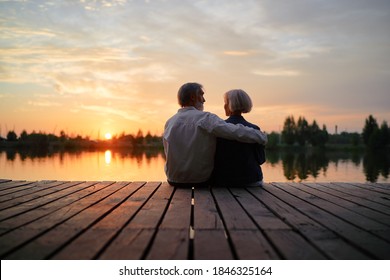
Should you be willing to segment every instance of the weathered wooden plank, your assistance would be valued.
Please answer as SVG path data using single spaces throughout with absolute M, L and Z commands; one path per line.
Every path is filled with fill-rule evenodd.
M 52 182 L 43 184 L 37 184 L 36 186 L 26 190 L 4 196 L 0 200 L 0 210 L 31 201 L 35 199 L 49 195 L 61 190 L 68 188 L 69 184 L 67 186 L 66 182 L 54 181 L 56 182 Z M 76 183 L 82 183 L 81 181 Z
M 208 230 L 217 229 L 222 230 L 224 229 L 222 221 L 215 204 L 212 196 L 208 188 L 195 188 L 194 193 L 194 231 L 201 230 Z
M 212 193 L 215 198 L 218 209 L 219 207 L 220 215 L 225 223 L 226 229 L 249 230 L 256 230 L 257 228 L 256 224 L 253 222 L 243 209 L 237 202 L 237 201 L 229 191 L 227 188 L 213 188 Z
M 149 198 L 160 184 L 161 183 L 147 183 L 141 189 L 140 187 L 145 183 L 135 182 L 125 187 L 131 192 L 135 192 L 108 215 L 89 228 L 60 251 L 55 254 L 51 259 L 93 259 L 110 241 L 131 219 L 135 214 Z
M 319 208 L 314 204 L 302 203 L 303 200 L 290 195 L 284 197 L 285 201 L 292 205 L 310 217 L 338 234 L 352 243 L 357 247 L 374 257 L 381 259 L 386 259 L 390 257 L 389 243 L 388 243 L 382 239 L 343 220 L 330 213 Z M 284 189 L 283 184 L 276 183 L 272 184 L 282 190 Z M 270 187 L 269 190 L 273 190 Z
M 212 196 L 208 188 L 195 187 L 194 192 L 194 226 L 193 253 L 194 259 L 234 259 L 230 246 L 225 233 L 222 221 L 215 204 Z
M 384 195 L 375 195 L 375 193 L 369 190 L 362 189 L 352 185 L 348 183 L 343 183 L 340 182 L 336 183 L 318 183 L 321 185 L 331 188 L 339 190 L 341 192 L 352 195 L 357 196 L 376 203 L 387 207 L 390 208 L 390 201 L 387 199 L 383 199 Z
M 370 183 L 372 182 L 368 183 L 369 185 L 373 185 L 373 186 L 382 188 L 388 190 L 390 190 L 390 183 Z
M 7 179 L 0 179 L 0 184 L 12 181 L 13 180 Z
M 248 231 L 236 232 L 241 236 L 249 239 L 254 238 L 259 241 L 253 241 L 254 248 L 247 247 L 248 255 L 243 255 L 239 258 L 250 259 L 280 259 L 281 255 L 277 251 L 278 245 L 270 242 L 271 238 L 268 234 L 273 232 L 268 230 L 282 229 L 291 231 L 291 235 L 297 235 L 287 224 L 277 217 L 262 203 L 253 196 L 244 188 L 231 188 L 230 190 L 234 196 L 239 202 L 245 211 L 260 229 L 267 238 L 268 243 L 264 237 L 256 233 L 256 237 L 252 232 Z M 296 236 L 299 240 L 302 237 Z M 252 250 L 257 247 L 256 251 Z M 234 231 L 232 235 L 236 234 Z
M 61 224 L 67 220 L 100 201 L 109 195 L 106 190 L 103 194 L 103 190 L 107 189 L 114 193 L 119 187 L 111 182 L 101 182 L 93 186 L 99 191 L 93 193 L 79 201 L 78 203 L 69 205 L 58 210 L 33 222 L 2 235 L 0 239 L 0 258 L 3 258 L 15 249 L 20 247 L 35 239 L 52 229 Z
M 40 181 L 36 182 L 32 183 L 34 184 L 30 184 L 28 188 L 18 188 L 12 192 L 5 194 L 0 197 L 0 202 L 4 202 L 10 200 L 21 197 L 25 195 L 30 195 L 30 194 L 42 191 L 46 189 L 66 183 L 65 181 Z
M 390 184 L 380 183 L 374 183 L 368 182 L 364 183 L 354 182 L 353 183 L 349 183 L 351 184 L 358 187 L 372 191 L 381 193 L 385 194 L 390 195 Z
M 17 201 L 21 197 L 30 195 L 30 197 L 33 193 L 37 193 L 41 191 L 46 190 L 53 187 L 61 185 L 70 181 L 39 181 L 33 183 L 29 185 L 24 185 L 17 188 L 13 188 L 13 191 L 9 190 L 10 192 L 1 196 L 0 198 L 0 202 L 3 202 L 11 200 L 18 198 Z
M 327 197 L 323 194 L 319 193 L 313 194 L 306 192 L 301 188 L 296 188 L 292 187 L 293 183 L 283 185 L 283 189 L 296 196 L 310 203 L 314 204 L 321 209 L 330 213 L 362 229 L 374 234 L 379 237 L 390 242 L 390 227 L 384 224 L 379 223 L 356 212 L 354 212 L 347 208 L 326 200 Z
M 390 215 L 387 215 L 376 210 L 375 209 L 376 204 L 366 200 L 359 197 L 347 195 L 334 190 L 329 188 L 324 188 L 315 183 L 307 183 L 301 184 L 295 183 L 291 183 L 290 185 L 301 190 L 306 192 L 317 196 L 321 198 L 329 201 L 354 212 L 369 218 L 377 222 L 390 226 Z M 369 207 L 373 204 L 374 208 Z
M 39 182 L 35 181 L 26 181 L 22 180 L 24 181 L 11 181 L 4 183 L 3 182 L 0 186 L 0 197 L 4 195 L 6 195 L 10 193 L 17 192 L 21 190 L 27 189 L 33 186 Z
M 293 228 L 293 229 L 301 234 L 323 252 L 323 254 L 332 259 L 365 259 L 369 258 L 343 239 L 309 217 L 304 213 L 301 212 L 292 205 L 285 202 L 285 197 L 289 197 L 289 194 L 278 189 L 270 184 L 264 184 L 264 188 L 249 188 L 250 193 L 253 195 L 263 203 L 278 217 Z M 282 247 L 280 251 L 282 255 L 284 250 Z M 268 228 L 271 230 L 274 228 Z M 285 258 L 288 257 L 284 255 Z
M 385 185 L 384 184 L 366 183 L 350 182 L 342 183 L 342 184 L 346 184 L 350 186 L 351 188 L 360 189 L 363 191 L 367 191 L 374 195 L 380 194 L 381 195 L 389 200 L 390 198 L 390 188 L 385 187 Z M 333 182 L 334 184 L 338 184 L 337 182 Z
M 247 189 L 241 188 L 231 188 L 230 190 L 234 196 L 240 203 L 245 210 L 254 222 L 263 230 L 289 230 L 293 229 L 281 219 L 275 215 L 272 211 L 263 204 L 261 200 L 256 199 Z M 247 188 L 255 192 L 256 188 Z M 262 187 L 260 190 L 262 191 Z
M 87 182 L 77 185 L 79 191 L 71 194 L 59 200 L 56 200 L 41 207 L 35 208 L 34 209 L 13 217 L 9 219 L 4 220 L 0 222 L 0 236 L 19 227 L 35 221 L 42 218 L 47 216 L 54 212 L 59 210 L 63 207 L 76 203 L 81 199 L 95 192 L 99 191 L 99 187 L 102 187 L 96 182 Z
M 186 188 L 176 188 L 176 189 L 161 223 L 158 228 L 153 244 L 148 253 L 146 259 L 187 259 L 191 252 L 189 252 L 189 236 L 191 225 L 191 213 L 192 189 Z
M 240 259 L 278 259 L 279 257 L 275 250 L 269 241 L 259 229 L 252 219 L 248 215 L 243 208 L 229 191 L 228 189 L 222 188 L 217 188 L 212 190 L 216 200 L 217 205 L 220 210 L 220 214 L 223 218 L 226 229 L 233 245 L 236 256 Z M 311 244 L 307 244 L 308 248 L 307 251 L 313 252 Z M 251 200 L 259 207 L 261 207 L 260 203 L 256 200 Z M 235 190 L 237 194 L 240 190 Z M 252 214 L 256 215 L 256 211 Z M 248 200 L 250 197 L 246 197 Z M 299 238 L 301 237 L 297 236 L 295 237 Z
M 151 260 L 177 260 L 190 259 L 189 254 L 189 229 L 182 229 L 165 228 L 157 230 L 159 231 L 155 238 L 152 246 L 146 258 L 146 259 Z
M 191 214 L 192 189 L 182 188 L 177 188 L 173 196 L 169 206 L 160 226 L 158 227 L 161 229 L 183 229 L 188 230 L 190 226 Z
M 348 199 L 360 202 L 358 203 L 369 208 L 382 213 L 386 215 L 390 215 L 390 212 L 389 207 L 386 206 L 371 200 L 369 200 L 365 197 L 354 194 L 349 193 L 345 188 L 336 184 L 318 183 L 319 187 L 324 191 L 328 191 L 328 190 L 336 192 L 341 196 L 347 199 Z M 376 195 L 378 194 L 373 194 Z
M 284 258 L 293 259 L 305 259 L 307 258 L 324 259 L 324 255 L 316 249 L 312 244 L 308 243 L 305 239 L 279 218 L 262 203 L 246 191 L 238 189 L 232 189 L 233 193 L 247 212 L 264 233 L 264 234 L 278 250 L 280 253 L 283 249 Z M 274 249 L 267 249 L 268 257 L 273 259 L 280 258 L 279 253 L 276 253 Z M 287 243 L 284 238 L 280 238 L 282 232 L 289 236 L 289 240 Z M 298 250 L 293 250 L 298 245 L 306 252 L 303 254 Z M 287 245 L 291 250 L 286 250 Z M 264 259 L 266 255 L 260 257 Z
M 112 193 L 104 198 L 100 201 L 92 205 L 83 211 L 74 216 L 42 235 L 36 238 L 21 248 L 13 252 L 7 256 L 7 259 L 45 259 L 73 239 L 107 214 L 118 204 L 122 203 L 133 190 L 132 188 L 125 188 L 124 186 L 128 184 L 127 182 L 114 183 L 113 188 L 117 188 Z
M 260 231 L 256 230 L 246 230 L 234 229 L 229 231 L 229 236 L 233 244 L 235 251 L 237 259 L 247 260 L 262 259 L 280 259 L 280 257 L 276 254 L 274 249 L 271 245 L 268 237 L 266 238 L 264 234 Z
M 113 260 L 140 260 L 145 258 L 144 254 L 147 250 L 149 245 L 155 234 L 155 229 L 129 228 L 127 227 L 122 230 L 120 234 L 101 255 L 98 256 L 98 259 Z
M 110 244 L 97 258 L 100 259 L 144 259 L 150 244 L 155 234 L 157 228 L 168 206 L 174 190 L 168 183 L 164 182 L 142 208 L 138 211 L 134 217 L 121 231 Z
M 62 198 L 72 193 L 79 191 L 77 185 L 81 182 L 69 182 L 62 185 L 62 190 L 46 195 L 42 196 L 38 196 L 32 200 L 29 200 L 23 203 L 14 206 L 9 208 L 3 209 L 0 213 L 0 221 L 11 218 L 18 215 L 45 205 Z
M 199 229 L 199 228 L 195 230 L 194 239 L 194 243 L 193 248 L 194 252 L 193 255 L 195 260 L 230 260 L 234 259 L 234 257 L 231 250 L 224 230 L 220 229 Z
M 156 227 L 159 223 L 166 210 L 169 205 L 170 201 L 174 188 L 164 182 L 148 201 L 140 210 L 132 220 L 127 226 L 128 227 L 133 229 L 137 228 L 138 229 L 156 229 Z

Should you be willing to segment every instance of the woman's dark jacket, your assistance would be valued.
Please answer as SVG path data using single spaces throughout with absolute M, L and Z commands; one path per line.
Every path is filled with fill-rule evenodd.
M 244 185 L 264 180 L 263 179 L 263 174 L 260 165 L 265 162 L 265 154 L 264 145 L 256 144 L 242 143 L 237 141 L 218 138 L 217 143 L 215 158 L 213 175 L 211 181 L 213 185 L 222 186 L 246 186 Z M 241 124 L 259 130 L 259 127 L 246 121 L 242 116 L 230 116 L 225 122 L 236 124 Z

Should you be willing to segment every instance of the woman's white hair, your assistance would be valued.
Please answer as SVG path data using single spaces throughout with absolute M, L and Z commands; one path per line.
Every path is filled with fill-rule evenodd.
M 253 104 L 252 106 L 252 101 L 248 94 L 243 90 L 239 89 L 234 89 L 229 91 L 224 94 L 225 102 L 227 101 L 229 108 L 231 112 L 236 112 L 247 113 L 251 111 Z

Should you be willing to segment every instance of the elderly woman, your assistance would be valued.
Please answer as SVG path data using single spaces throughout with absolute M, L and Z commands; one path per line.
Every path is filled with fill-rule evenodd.
M 217 144 L 212 181 L 214 186 L 262 186 L 263 174 L 260 165 L 265 162 L 265 158 L 264 145 L 256 144 L 241 143 L 236 141 L 217 138 Z M 224 107 L 226 116 L 230 117 L 225 122 L 236 124 L 240 124 L 260 130 L 258 126 L 246 121 L 241 114 L 250 112 L 252 108 L 252 103 L 251 99 L 247 93 L 240 89 L 235 89 L 229 91 L 224 94 Z

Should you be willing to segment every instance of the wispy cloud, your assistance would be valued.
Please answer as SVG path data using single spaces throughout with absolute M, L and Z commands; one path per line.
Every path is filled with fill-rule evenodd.
M 61 106 L 61 104 L 56 102 L 42 101 L 30 101 L 29 100 L 28 105 L 39 107 L 56 107 Z
M 0 34 L 1 38 L 8 39 L 16 39 L 21 37 L 25 38 L 24 39 L 38 36 L 42 37 L 54 37 L 58 35 L 48 28 L 35 29 L 33 28 L 25 27 L 7 26 L 3 26 L 1 27 L 0 28 Z
M 110 8 L 118 6 L 122 6 L 126 4 L 129 1 L 125 0 L 103 0 L 99 1 L 93 0 L 80 0 L 80 3 L 83 5 L 86 10 L 95 11 L 99 10 L 103 8 Z
M 229 51 L 224 51 L 223 54 L 230 56 L 246 56 L 250 55 L 250 52 L 246 51 L 237 51 L 231 50 Z
M 86 48 L 78 47 L 63 47 L 43 46 L 41 47 L 15 47 L 1 48 L 0 53 L 2 57 L 0 61 L 8 63 L 42 63 L 42 59 L 45 59 L 45 62 L 49 64 L 54 63 L 69 63 L 73 62 L 75 63 L 79 62 L 88 63 L 119 63 L 119 69 L 121 64 L 134 61 L 144 60 L 147 58 L 134 56 L 131 55 L 131 49 L 124 49 L 104 47 L 90 47 Z
M 271 69 L 269 70 L 255 70 L 252 72 L 256 75 L 268 77 L 294 77 L 302 75 L 301 71 L 282 69 Z
M 139 115 L 132 114 L 126 111 L 116 109 L 112 107 L 106 106 L 86 105 L 81 105 L 80 108 L 84 110 L 88 110 L 91 111 L 107 116 L 118 116 L 124 119 L 132 121 L 138 121 L 141 119 Z
M 31 82 L 49 85 L 54 85 L 55 90 L 61 94 L 88 94 L 94 97 L 102 98 L 127 99 L 129 94 L 137 92 L 139 82 L 161 82 L 170 81 L 175 79 L 174 67 L 169 67 L 146 58 L 133 56 L 129 50 L 110 48 L 76 48 L 36 47 L 34 48 L 6 48 L 0 49 L 1 62 L 3 65 L 0 72 L 0 80 L 5 82 L 22 83 Z

